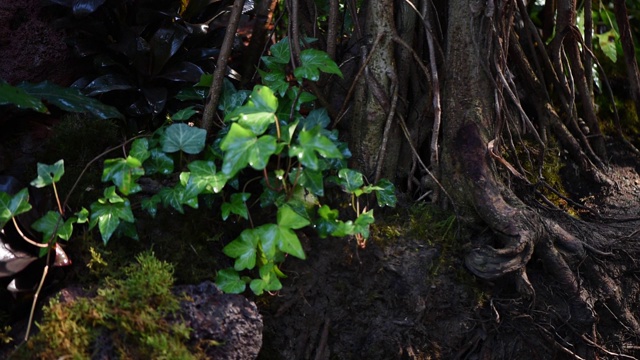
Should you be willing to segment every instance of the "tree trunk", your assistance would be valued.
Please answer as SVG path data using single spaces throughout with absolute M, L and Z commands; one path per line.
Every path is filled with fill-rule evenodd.
M 397 159 L 400 145 L 399 138 L 399 129 L 396 127 L 392 129 L 393 115 L 389 116 L 394 101 L 397 101 L 397 76 L 393 42 L 394 12 L 394 0 L 366 1 L 366 17 L 365 44 L 360 47 L 361 65 L 366 67 L 358 81 L 354 97 L 354 106 L 350 129 L 350 147 L 354 154 L 354 160 L 357 167 L 361 169 L 367 178 L 372 182 L 378 177 L 395 178 Z M 371 58 L 365 65 L 367 57 Z

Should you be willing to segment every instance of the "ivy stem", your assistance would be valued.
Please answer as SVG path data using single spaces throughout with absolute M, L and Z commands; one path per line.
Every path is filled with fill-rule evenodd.
M 39 295 L 48 272 L 49 265 L 47 264 L 44 268 L 42 276 L 39 283 L 38 287 L 34 296 L 30 313 L 28 325 L 26 331 L 24 340 L 25 342 L 28 340 L 32 324 L 33 324 L 33 320 L 36 304 L 38 299 L 38 295 Z M 47 256 L 47 261 L 49 257 L 50 256 Z
M 65 215 L 64 214 L 64 209 L 61 204 L 57 189 L 56 184 L 55 182 L 52 182 L 52 186 L 54 191 L 54 195 L 56 199 L 57 205 L 61 216 Z
M 12 220 L 17 231 L 20 236 L 28 243 L 34 246 L 42 248 L 48 247 L 48 244 L 42 244 L 35 241 L 27 237 L 21 230 L 15 218 L 16 217 L 12 217 Z

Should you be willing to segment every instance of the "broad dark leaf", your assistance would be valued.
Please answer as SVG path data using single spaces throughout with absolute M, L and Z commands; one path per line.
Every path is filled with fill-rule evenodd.
M 110 73 L 96 78 L 84 87 L 83 91 L 85 95 L 90 96 L 94 96 L 116 90 L 128 90 L 134 88 L 133 84 L 127 78 L 120 74 L 114 73 Z
M 72 9 L 74 15 L 79 17 L 88 15 L 96 11 L 106 0 L 74 0 Z
M 97 100 L 83 95 L 78 89 L 68 88 L 61 87 L 52 83 L 46 81 L 38 84 L 32 84 L 24 82 L 17 86 L 33 96 L 41 98 L 65 111 L 72 112 L 79 112 L 91 114 L 101 119 L 123 118 L 123 116 L 116 108 L 103 104 Z
M 174 27 L 172 28 L 162 28 L 158 29 L 150 41 L 151 53 L 152 51 L 153 66 L 152 75 L 156 75 L 159 74 L 169 60 L 180 48 L 184 40 L 188 34 L 185 29 Z
M 181 82 L 185 82 L 194 83 L 199 81 L 204 72 L 200 67 L 190 62 L 185 61 L 170 67 L 165 71 L 156 77 L 166 79 L 172 81 Z

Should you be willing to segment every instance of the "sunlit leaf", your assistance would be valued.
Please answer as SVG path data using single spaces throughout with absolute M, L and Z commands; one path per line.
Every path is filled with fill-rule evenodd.
M 37 164 L 37 178 L 33 180 L 30 184 L 35 187 L 40 188 L 50 185 L 55 182 L 58 182 L 64 174 L 64 160 L 60 160 L 55 163 L 51 165 L 44 164 L 40 163 Z
M 64 240 L 69 240 L 73 231 L 73 223 L 77 220 L 74 218 L 65 221 L 58 212 L 52 211 L 48 211 L 44 216 L 33 223 L 31 228 L 43 234 L 43 243 L 47 243 L 51 240 L 55 240 L 54 237 L 58 237 Z
M 27 188 L 24 188 L 14 195 L 12 196 L 4 192 L 0 192 L 0 229 L 4 227 L 8 221 L 9 221 L 14 217 L 20 214 L 24 213 L 28 211 L 32 208 L 28 201 L 29 199 L 29 193 Z
M 261 170 L 265 168 L 271 155 L 273 155 L 276 149 L 276 138 L 270 135 L 264 135 L 259 138 L 255 136 L 253 132 L 244 128 L 238 124 L 234 123 L 225 137 L 220 144 L 220 147 L 224 152 L 222 172 L 230 178 L 234 176 L 239 170 L 243 169 L 248 165 L 257 170 Z
M 256 262 L 256 253 L 258 244 L 260 240 L 253 229 L 245 229 L 240 235 L 240 236 L 223 248 L 223 253 L 228 256 L 236 259 L 234 266 L 235 270 L 240 271 L 246 269 L 254 269 Z

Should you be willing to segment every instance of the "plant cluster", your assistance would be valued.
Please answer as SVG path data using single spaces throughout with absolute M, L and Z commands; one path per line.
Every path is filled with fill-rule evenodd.
M 124 358 L 183 359 L 197 358 L 197 354 L 192 354 L 185 344 L 189 337 L 189 330 L 181 323 L 171 323 L 166 320 L 167 316 L 179 310 L 179 300 L 171 292 L 173 268 L 170 264 L 157 260 L 151 252 L 145 252 L 136 257 L 137 262 L 125 268 L 121 276 L 116 278 L 107 278 L 104 285 L 97 292 L 97 296 L 90 298 L 83 297 L 64 303 L 53 300 L 44 309 L 44 316 L 40 326 L 40 332 L 14 354 L 13 358 L 19 359 L 23 358 L 58 359 L 61 354 L 74 359 L 89 358 L 95 350 L 93 344 L 97 341 L 107 341 L 113 343 L 115 350 Z
M 138 239 L 131 196 L 142 191 L 140 180 L 144 177 L 159 184 L 153 195 L 139 197 L 142 208 L 154 217 L 161 205 L 183 213 L 185 206 L 197 209 L 202 201 L 209 207 L 218 206 L 222 220 L 245 219 L 249 226 L 237 238 L 223 248 L 223 252 L 234 260 L 234 267 L 218 271 L 217 283 L 224 292 L 241 293 L 249 286 L 255 294 L 279 290 L 282 286 L 279 279 L 285 276 L 278 266 L 288 254 L 303 260 L 306 256 L 295 230 L 312 227 L 322 236 L 354 236 L 362 247 L 369 236 L 369 226 L 374 221 L 373 210 L 362 204 L 361 196 L 374 193 L 379 206 L 395 206 L 394 186 L 384 179 L 377 184 L 366 184 L 362 174 L 348 167 L 346 161 L 350 154 L 346 144 L 338 140 L 337 130 L 329 130 L 330 120 L 325 109 L 313 109 L 304 117 L 300 108 L 316 98 L 303 90 L 304 81 L 318 81 L 320 72 L 341 75 L 338 66 L 323 52 L 312 49 L 302 51 L 300 65 L 289 74 L 289 43 L 286 38 L 272 47 L 272 55 L 263 57 L 268 70 L 261 72 L 265 85 L 256 85 L 252 92 L 236 89 L 227 81 L 220 107 L 224 114 L 225 125 L 217 134 L 211 145 L 207 145 L 206 131 L 186 123 L 197 111 L 189 107 L 173 114 L 171 120 L 150 135 L 131 139 L 127 156 L 105 160 L 101 181 L 111 185 L 104 189 L 103 196 L 89 206 L 66 218 L 56 185 L 64 173 L 64 162 L 60 160 L 52 165 L 38 164 L 38 178 L 30 184 L 37 187 L 52 186 L 59 211 L 50 211 L 31 226 L 42 234 L 41 255 L 47 254 L 58 240 L 69 240 L 75 224 L 89 223 L 89 229 L 97 227 L 105 244 L 116 234 Z M 13 195 L 0 193 L 0 226 L 29 209 L 27 188 Z M 347 195 L 353 220 L 340 220 L 341 212 L 323 201 L 329 186 L 342 189 Z M 249 210 L 256 203 L 268 214 L 264 224 L 255 224 Z M 253 276 L 241 276 L 240 272 L 246 270 Z M 204 96 L 200 91 L 191 95 Z
M 220 5 L 207 1 L 146 0 L 138 1 L 104 0 L 100 1 L 88 0 L 63 1 L 58 0 L 49 0 L 44 3 L 62 8 L 62 15 L 57 22 L 68 34 L 67 42 L 77 55 L 93 64 L 94 72 L 77 80 L 71 87 L 79 89 L 87 96 L 99 96 L 103 102 L 114 105 L 125 112 L 129 118 L 154 117 L 162 119 L 174 95 L 181 89 L 197 82 L 205 71 L 210 71 L 210 59 L 218 55 L 224 27 L 216 22 L 223 10 Z

